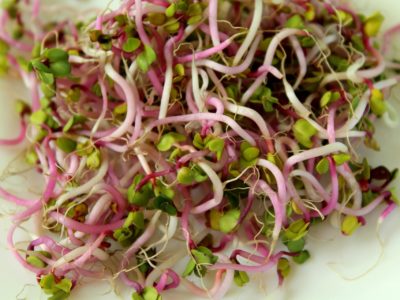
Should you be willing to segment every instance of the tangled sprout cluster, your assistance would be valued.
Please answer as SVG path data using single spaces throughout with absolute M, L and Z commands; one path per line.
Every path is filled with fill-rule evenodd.
M 163 291 L 183 285 L 196 295 L 221 299 L 233 283 L 243 287 L 249 280 L 248 274 L 276 269 L 280 284 L 289 275 L 291 264 L 302 264 L 311 256 L 305 247 L 309 227 L 333 214 L 340 216 L 342 233 L 350 235 L 365 222 L 364 216 L 384 205 L 381 221 L 396 207 L 396 198 L 388 186 L 397 173 L 382 166 L 373 167 L 353 149 L 360 141 L 374 149 L 379 148 L 374 136 L 374 119 L 383 118 L 390 126 L 396 122 L 395 112 L 386 100 L 392 87 L 400 80 L 398 63 L 383 56 L 388 50 L 388 42 L 399 26 L 385 32 L 382 48 L 377 37 L 383 18 L 379 12 L 367 17 L 356 13 L 349 6 L 313 0 L 285 1 L 279 4 L 268 4 L 262 0 L 216 0 L 202 1 L 180 0 L 124 0 L 116 10 L 107 9 L 92 19 L 47 21 L 40 16 L 56 4 L 42 5 L 39 0 L 3 0 L 0 21 L 0 73 L 19 76 L 30 90 L 30 101 L 16 101 L 21 127 L 18 138 L 0 140 L 0 145 L 13 146 L 28 140 L 25 159 L 44 179 L 43 193 L 35 199 L 23 199 L 0 188 L 0 196 L 22 207 L 15 215 L 8 236 L 9 247 L 22 265 L 35 274 L 41 287 L 50 299 L 65 299 L 82 278 L 118 278 L 133 290 L 132 299 L 159 300 Z M 31 218 L 39 219 L 46 233 L 32 238 L 24 249 L 15 246 L 14 233 Z M 195 276 L 215 278 L 212 286 L 197 285 Z M 184 271 L 174 267 L 180 263 L 186 264 Z

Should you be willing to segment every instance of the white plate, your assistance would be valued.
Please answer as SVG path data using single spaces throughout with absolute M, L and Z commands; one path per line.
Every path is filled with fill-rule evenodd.
M 360 229 L 351 237 L 342 237 L 337 230 L 328 225 L 321 226 L 311 232 L 307 247 L 313 257 L 301 267 L 295 267 L 291 275 L 281 288 L 277 288 L 272 275 L 261 274 L 253 277 L 253 283 L 241 289 L 235 288 L 227 294 L 226 299 L 255 299 L 276 300 L 283 299 L 306 300 L 337 300 L 341 299 L 364 300 L 374 300 L 378 299 L 393 300 L 400 299 L 398 292 L 398 269 L 400 265 L 400 213 L 398 208 L 378 230 L 383 243 L 383 249 L 380 245 L 376 231 L 376 213 L 368 217 L 369 225 Z M 2 202 L 0 206 L 0 283 L 1 299 L 47 299 L 38 287 L 34 275 L 24 270 L 11 255 L 5 243 L 7 230 L 10 225 L 10 214 L 15 208 Z M 0 79 L 0 97 L 2 104 L 0 111 L 0 138 L 13 137 L 18 131 L 17 117 L 14 112 L 12 103 L 15 98 L 25 96 L 22 84 L 10 79 Z M 400 141 L 398 137 L 399 128 L 389 129 L 379 124 L 376 135 L 382 146 L 381 153 L 366 152 L 374 165 L 384 164 L 392 168 L 400 168 Z M 385 27 L 397 22 L 400 11 L 400 0 L 358 0 L 354 3 L 362 12 L 370 12 L 380 10 L 386 16 Z M 121 298 L 112 293 L 108 293 L 110 289 L 109 284 L 104 283 L 94 283 L 74 289 L 70 300 L 85 299 L 108 300 Z M 35 183 L 29 178 L 28 182 L 21 179 L 6 180 L 8 185 L 15 192 L 28 189 L 35 190 Z M 0 148 L 0 170 L 4 169 L 9 161 L 16 155 L 21 148 Z M 198 299 L 184 291 L 172 291 L 163 296 L 165 300 Z M 400 98 L 394 95 L 393 102 L 400 112 Z M 65 1 L 64 3 L 75 3 L 79 1 Z

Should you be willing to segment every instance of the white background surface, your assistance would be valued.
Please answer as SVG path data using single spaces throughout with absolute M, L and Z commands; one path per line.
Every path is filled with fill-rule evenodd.
M 350 238 L 342 237 L 335 229 L 328 225 L 323 226 L 311 231 L 307 246 L 313 256 L 307 263 L 294 269 L 282 288 L 277 289 L 273 275 L 258 275 L 253 278 L 253 283 L 241 289 L 235 289 L 227 294 L 227 300 L 239 299 L 292 300 L 337 300 L 341 299 L 364 300 L 374 300 L 378 299 L 393 300 L 400 299 L 399 287 L 400 249 L 400 213 L 398 208 L 380 228 L 379 233 L 384 243 L 382 249 L 377 238 L 375 221 L 377 214 L 369 216 L 369 225 L 360 229 Z M 10 213 L 14 210 L 13 206 L 0 203 L 0 299 L 27 299 L 31 300 L 46 299 L 36 284 L 34 276 L 19 265 L 7 249 L 5 242 L 7 229 L 10 225 Z M 13 100 L 24 95 L 22 84 L 10 79 L 0 79 L 0 138 L 14 137 L 18 130 L 17 116 L 14 112 Z M 385 164 L 391 168 L 400 167 L 400 148 L 399 129 L 389 129 L 379 125 L 376 135 L 382 146 L 381 153 L 367 152 L 371 162 L 376 165 Z M 360 1 L 353 1 L 362 11 L 371 12 L 378 9 L 386 15 L 385 27 L 400 20 L 400 0 Z M 96 283 L 81 287 L 72 293 L 71 300 L 83 299 L 110 300 L 119 298 L 112 293 L 104 296 L 109 290 L 109 285 Z M 22 148 L 0 148 L 0 170 L 4 169 L 7 164 Z M 29 189 L 35 191 L 35 185 L 30 177 L 28 182 L 19 180 L 6 181 L 13 191 Z M 167 300 L 197 299 L 186 292 L 169 292 L 163 297 Z M 400 112 L 400 86 L 392 100 Z M 343 277 L 353 278 L 368 272 L 356 280 L 344 279 Z M 64 3 L 74 3 L 80 1 L 64 1 Z

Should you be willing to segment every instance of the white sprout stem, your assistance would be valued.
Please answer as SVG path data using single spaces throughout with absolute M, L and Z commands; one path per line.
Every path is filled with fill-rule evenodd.
M 142 4 L 142 8 L 141 10 L 143 15 L 145 15 L 149 13 L 164 13 L 166 9 L 165 7 L 153 3 L 145 2 L 143 3 Z M 135 17 L 136 13 L 136 10 L 134 6 L 133 8 L 129 14 L 130 16 Z
M 89 44 L 85 45 L 84 43 L 82 46 L 82 50 L 86 55 L 86 56 L 99 59 L 99 58 L 108 57 L 113 55 L 113 53 L 110 49 L 110 51 L 105 51 L 100 49 L 96 49 L 89 47 Z
M 202 81 L 202 85 L 200 89 L 200 94 L 203 99 L 204 97 L 205 91 L 207 90 L 209 83 L 209 78 L 207 72 L 202 69 L 199 69 L 199 73 L 201 77 Z
M 231 287 L 234 276 L 235 271 L 231 269 L 227 269 L 229 270 L 225 270 L 225 275 L 220 285 L 217 285 L 210 290 L 210 294 L 212 297 L 212 299 L 223 299 L 224 296 L 228 291 Z M 224 263 L 231 263 L 231 262 L 228 257 L 222 254 L 217 253 L 218 259 L 219 257 L 219 262 Z
M 281 201 L 281 203 L 286 203 L 287 199 L 287 193 L 286 189 L 285 182 L 286 181 L 281 171 L 276 165 L 265 159 L 258 159 L 257 164 L 257 165 L 261 167 L 266 168 L 273 174 L 276 180 L 278 188 L 278 194 Z
M 66 170 L 66 174 L 70 176 L 73 176 L 77 170 L 79 166 L 79 157 L 75 154 L 71 154 L 69 158 L 69 165 L 68 165 Z
M 357 71 L 360 70 L 365 63 L 366 58 L 363 54 L 362 56 L 351 65 L 350 65 L 346 71 L 346 74 L 348 78 L 352 81 L 356 83 L 359 83 L 363 81 L 363 78 L 359 76 L 359 75 Z
M 136 115 L 136 104 L 135 95 L 138 99 L 138 92 L 134 83 L 129 84 L 117 71 L 115 71 L 111 64 L 107 63 L 104 68 L 107 75 L 115 82 L 119 84 L 125 95 L 127 107 L 127 111 L 125 119 L 118 129 L 114 131 L 108 136 L 103 139 L 109 141 L 119 137 L 125 134 L 132 125 Z
M 46 180 L 47 183 L 48 178 L 47 174 L 49 174 L 49 168 L 47 159 L 44 153 L 44 152 L 37 150 L 36 153 L 37 153 L 40 164 L 41 169 L 43 170 L 43 174 L 45 174 Z M 39 146 L 38 148 L 40 149 Z
M 345 132 L 335 133 L 336 137 L 337 138 L 346 138 L 344 139 L 351 138 L 357 138 L 364 137 L 366 134 L 366 132 L 362 131 L 347 131 L 349 132 Z
M 86 224 L 92 224 L 96 223 L 101 216 L 108 210 L 112 202 L 112 198 L 110 194 L 106 194 L 102 196 L 95 202 L 87 217 Z
M 309 172 L 302 170 L 293 170 L 289 175 L 289 177 L 301 177 L 313 186 L 315 189 L 324 200 L 329 201 L 330 197 L 326 190 L 316 178 Z
M 199 60 L 198 60 L 194 63 L 198 66 L 204 66 L 211 69 L 221 73 L 223 73 L 227 75 L 233 75 L 238 74 L 243 72 L 249 67 L 252 62 L 259 43 L 260 43 L 262 36 L 258 35 L 255 39 L 253 44 L 252 44 L 250 49 L 245 60 L 244 59 L 243 63 L 237 66 L 233 66 L 231 67 L 220 64 L 212 60 L 205 59 Z
M 192 208 L 191 212 L 194 214 L 199 214 L 211 209 L 219 205 L 221 202 L 223 198 L 223 185 L 218 175 L 207 163 L 203 162 L 199 162 L 198 164 L 200 168 L 204 171 L 211 181 L 213 186 L 214 196 L 213 198 L 209 200 L 204 203 Z
M 108 100 L 107 91 L 104 83 L 103 83 L 99 85 L 101 86 L 100 87 L 102 95 L 102 110 L 100 115 L 93 126 L 91 133 L 92 136 L 96 133 L 101 123 L 104 119 L 106 115 L 108 106 Z
M 147 277 L 145 282 L 145 286 L 153 286 L 153 284 L 165 270 L 174 266 L 184 257 L 186 257 L 186 255 L 188 251 L 186 248 L 180 247 L 173 255 L 168 257 L 168 259 L 167 259 L 158 265 L 157 264 L 157 268 L 153 269 L 149 275 Z M 207 232 L 206 230 L 202 230 L 193 238 L 196 242 L 200 241 L 206 236 Z
M 160 107 L 159 115 L 159 119 L 162 119 L 166 117 L 169 103 L 170 96 L 172 88 L 173 74 L 172 68 L 172 64 L 173 63 L 168 60 L 167 61 L 167 68 L 165 74 L 165 80 L 164 87 L 161 100 Z
M 166 60 L 166 67 L 164 87 L 163 90 L 160 104 L 159 119 L 162 119 L 166 117 L 168 109 L 171 92 L 172 88 L 173 78 L 173 56 L 171 52 L 172 52 L 172 46 L 174 42 L 174 38 L 170 38 L 166 44 L 165 47 L 164 52 L 164 56 Z
M 296 81 L 294 85 L 294 89 L 297 89 L 298 87 L 301 83 L 307 71 L 307 63 L 305 55 L 303 50 L 298 40 L 295 36 L 290 36 L 289 39 L 295 51 L 298 60 L 299 66 L 299 72 Z
M 193 60 L 191 68 L 192 72 L 192 89 L 195 102 L 198 108 L 199 112 L 201 112 L 204 110 L 205 106 L 204 98 L 203 100 L 201 94 L 201 93 L 199 85 L 198 70 L 194 62 Z
M 55 262 L 52 266 L 52 268 L 58 268 L 68 263 L 85 254 L 89 249 L 90 245 L 84 245 L 86 246 L 79 247 L 65 254 Z M 109 255 L 105 252 L 98 248 L 97 248 L 92 252 L 93 256 L 94 256 L 100 260 L 104 261 L 108 259 Z
M 250 108 L 232 103 L 227 101 L 225 101 L 224 105 L 227 110 L 232 113 L 247 117 L 248 118 L 255 122 L 259 128 L 264 138 L 266 138 L 266 139 L 270 138 L 270 133 L 266 123 L 262 116 L 256 111 Z
M 363 66 L 365 61 L 364 55 L 360 60 L 357 61 L 348 68 L 347 71 L 343 72 L 328 74 L 321 83 L 321 87 L 333 81 L 344 80 L 350 80 L 356 82 L 362 82 L 366 78 L 372 78 L 378 76 L 384 72 L 386 65 L 384 60 L 380 55 L 380 60 L 378 65 L 370 69 L 358 70 Z
M 290 148 L 291 150 L 294 154 L 298 154 L 300 149 L 297 143 L 293 140 L 287 137 L 284 137 L 278 140 L 277 139 L 276 147 L 276 151 L 283 161 L 287 161 L 287 157 L 286 155 L 282 155 L 284 150 L 283 151 L 282 144 L 283 140 Z M 310 197 L 314 198 L 318 198 L 314 190 L 308 181 L 304 180 L 303 182 L 306 190 Z M 303 171 L 307 170 L 306 169 L 304 165 L 304 163 L 300 162 L 299 165 L 299 169 Z M 288 192 L 290 193 L 289 186 L 288 188 Z
M 363 56 L 347 68 L 347 70 L 343 72 L 337 72 L 331 73 L 325 76 L 323 80 L 320 84 L 320 88 L 331 82 L 336 81 L 340 81 L 348 79 L 356 83 L 359 83 L 363 81 L 363 78 L 360 77 L 357 72 L 364 64 L 365 62 L 365 56 Z
M 151 174 L 152 172 L 150 167 L 144 155 L 140 151 L 140 149 L 136 148 L 134 149 L 137 157 L 143 170 L 144 170 L 146 174 Z
M 76 174 L 82 174 L 82 173 L 86 166 L 87 158 L 86 156 L 82 157 L 81 156 L 80 162 L 78 168 L 75 173 Z
M 107 259 L 109 258 L 109 254 L 101 249 L 99 249 L 99 247 L 103 241 L 105 237 L 104 233 L 98 236 L 89 246 L 87 251 L 80 257 L 74 261 L 73 265 L 78 266 L 83 266 L 88 260 L 91 256 L 94 256 L 98 258 L 101 253 L 102 252 L 107 255 Z M 97 252 L 96 253 L 96 254 L 93 253 Z M 102 260 L 104 259 L 99 259 Z
M 136 239 L 136 240 L 129 248 L 125 253 L 124 258 L 122 262 L 122 268 L 124 268 L 128 263 L 131 256 L 138 251 L 138 250 L 142 245 L 148 241 L 148 240 L 153 234 L 156 228 L 156 224 L 158 221 L 160 217 L 162 212 L 161 210 L 157 210 L 154 214 L 147 227 L 140 237 Z
M 140 162 L 136 162 L 125 174 L 121 179 L 120 182 L 120 186 L 124 187 L 125 186 L 131 181 L 133 176 L 139 171 L 141 167 L 141 163 Z
M 101 181 L 102 181 L 108 170 L 109 163 L 107 158 L 104 158 L 100 167 L 97 172 L 97 174 L 85 183 L 82 185 L 67 192 L 63 194 L 56 200 L 56 204 L 55 207 L 59 207 L 66 201 L 70 199 L 80 195 L 86 193 L 92 189 L 94 185 L 95 185 Z M 102 154 L 104 155 L 104 151 Z
M 289 177 L 287 182 L 287 186 L 288 192 L 291 198 L 291 201 L 297 205 L 301 210 L 305 209 L 305 207 L 301 198 L 294 185 L 291 177 Z
M 218 0 L 210 0 L 209 3 L 208 9 L 209 15 L 209 22 L 211 39 L 214 47 L 220 45 L 220 41 L 219 34 L 217 16 L 218 18 Z
M 336 41 L 337 39 L 337 35 L 335 34 L 331 35 L 329 35 L 324 38 L 321 40 L 317 40 L 316 44 L 309 52 L 306 57 L 306 60 L 307 64 L 311 62 L 318 54 L 328 48 L 328 45 Z
M 352 116 L 341 128 L 337 129 L 336 133 L 338 136 L 341 135 L 345 134 L 346 136 L 346 132 L 354 128 L 358 123 L 364 115 L 365 110 L 369 102 L 369 100 L 371 93 L 369 89 L 368 89 L 361 98 L 361 99 Z M 398 82 L 395 78 L 391 78 L 391 79 L 384 80 L 374 84 L 374 88 L 379 89 L 383 89 L 394 85 Z
M 306 119 L 311 113 L 299 100 L 296 95 L 293 88 L 284 77 L 283 82 L 284 86 L 286 95 L 287 95 L 288 99 L 292 105 L 298 115 L 303 118 Z
M 282 30 L 277 34 L 273 37 L 268 48 L 265 56 L 263 65 L 260 68 L 263 66 L 271 66 L 277 48 L 280 42 L 284 39 L 290 36 L 305 32 L 303 30 L 287 28 Z M 243 95 L 240 101 L 242 105 L 245 105 L 252 95 L 256 89 L 260 86 L 262 82 L 266 79 L 267 73 L 258 78 Z
M 376 198 L 375 199 L 375 200 L 366 206 L 363 207 L 359 209 L 355 209 L 349 208 L 339 203 L 337 204 L 336 209 L 340 212 L 349 215 L 358 216 L 362 216 L 367 214 L 374 210 L 385 198 L 385 194 L 382 194 Z
M 178 227 L 178 218 L 174 216 L 171 216 L 169 219 L 168 225 L 165 231 L 164 229 L 160 230 L 164 233 L 165 233 L 161 239 L 159 239 L 154 243 L 147 247 L 152 248 L 160 244 L 168 242 L 175 234 Z
M 327 145 L 308 150 L 298 154 L 296 154 L 287 159 L 284 166 L 284 176 L 286 176 L 289 172 L 292 166 L 300 162 L 308 160 L 312 158 L 318 157 L 325 156 L 332 153 L 338 152 L 342 152 L 347 153 L 348 151 L 348 147 L 344 144 L 339 142 L 335 142 Z
M 138 66 L 136 62 L 136 60 L 134 60 L 131 64 L 128 69 L 127 76 L 128 81 L 132 84 L 134 84 L 134 80 L 133 77 L 137 70 L 138 70 Z
M 108 194 L 105 194 L 98 199 L 88 214 L 86 218 L 86 224 L 94 224 L 99 220 L 101 216 L 109 210 L 112 203 L 112 196 Z M 78 232 L 74 232 L 74 236 L 77 238 L 83 238 L 85 235 L 85 233 L 76 231 Z M 64 242 L 67 242 L 70 238 L 66 238 Z
M 98 59 L 92 58 L 90 58 L 90 59 L 79 56 L 70 55 L 69 58 L 69 62 L 76 64 L 93 63 L 99 62 L 98 61 Z
M 178 226 L 179 220 L 178 218 L 174 216 L 170 216 L 167 231 L 165 237 L 167 240 L 171 239 L 174 235 L 176 231 Z
M 149 133 L 153 127 L 170 123 L 175 122 L 175 123 L 180 122 L 203 121 L 201 120 L 214 121 L 219 121 L 225 123 L 229 126 L 240 136 L 247 141 L 252 145 L 256 145 L 256 143 L 252 136 L 248 133 L 241 127 L 240 127 L 238 123 L 231 118 L 225 115 L 220 115 L 213 113 L 194 113 L 196 114 L 183 115 L 168 117 L 164 119 L 155 121 L 145 130 Z
M 157 268 L 153 269 L 149 275 L 147 277 L 145 281 L 145 285 L 148 286 L 153 286 L 154 283 L 164 271 L 165 270 L 174 266 L 175 266 L 178 261 L 182 259 L 186 255 L 188 250 L 184 248 L 179 248 L 173 255 L 168 257 L 165 261 L 158 265 L 157 264 Z
M 286 214 L 282 212 L 286 211 L 285 210 L 285 204 L 279 201 L 278 196 L 267 183 L 263 180 L 259 180 L 257 183 L 261 190 L 263 192 L 268 196 L 274 209 L 276 222 L 275 222 L 272 234 L 273 241 L 277 241 L 279 237 L 280 231 L 281 233 L 282 224 L 285 222 Z
M 233 65 L 237 65 L 244 55 L 247 50 L 249 49 L 257 34 L 257 32 L 260 27 L 261 22 L 263 13 L 263 0 L 255 0 L 255 5 L 252 22 L 249 29 L 245 39 L 238 50 L 235 56 L 233 61 Z
M 68 168 L 67 167 L 66 161 L 66 157 L 65 152 L 64 152 L 59 149 L 57 147 L 55 152 L 56 162 L 64 169 Z
M 344 166 L 339 166 L 338 165 L 337 170 L 342 177 L 343 177 L 347 184 L 351 189 L 353 194 L 352 193 L 353 201 L 353 209 L 357 209 L 361 208 L 362 204 L 362 192 L 358 183 L 356 179 L 353 174 L 345 169 Z
M 115 82 L 119 84 L 125 95 L 126 99 L 127 107 L 127 111 L 125 119 L 121 125 L 113 132 L 108 136 L 103 139 L 109 141 L 120 137 L 126 133 L 133 123 L 135 119 L 136 113 L 136 102 L 139 98 L 137 89 L 134 83 L 129 84 L 118 72 L 117 73 L 109 62 L 105 66 L 105 71 L 108 76 Z
M 324 128 L 315 121 L 310 118 L 309 116 L 311 113 L 300 101 L 297 97 L 292 86 L 288 83 L 288 82 L 285 77 L 283 81 L 285 92 L 290 102 L 298 115 L 304 119 L 305 119 L 318 131 L 321 136 L 321 137 L 326 138 L 327 136 L 327 132 L 325 128 Z
M 383 119 L 386 125 L 391 128 L 396 128 L 399 126 L 400 122 L 399 116 L 397 111 L 396 108 L 394 108 L 392 104 L 388 102 L 385 102 L 385 103 L 387 110 L 383 115 Z

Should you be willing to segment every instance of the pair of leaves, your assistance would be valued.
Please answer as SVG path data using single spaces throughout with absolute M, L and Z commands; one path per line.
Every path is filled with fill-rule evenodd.
M 343 220 L 341 226 L 341 230 L 343 234 L 348 236 L 352 235 L 355 231 L 355 230 L 361 226 L 361 224 L 356 216 L 348 215 L 346 215 Z
M 63 278 L 60 280 L 56 280 L 55 276 L 53 274 L 49 274 L 41 277 L 39 284 L 43 290 L 46 294 L 51 295 L 48 299 L 49 300 L 60 300 L 67 299 L 69 296 L 72 286 L 72 282 L 71 280 L 67 278 Z
M 211 228 L 225 233 L 229 233 L 233 231 L 236 227 L 237 226 L 240 215 L 240 210 L 238 209 L 232 209 L 225 212 L 221 212 L 216 209 L 212 209 L 209 215 L 210 223 Z
M 78 218 L 86 216 L 88 212 L 88 208 L 87 204 L 84 203 L 76 204 L 76 202 L 72 201 L 67 204 L 67 216 L 76 220 Z
M 262 233 L 268 238 L 269 238 L 272 236 L 273 230 L 275 223 L 275 216 L 272 212 L 268 211 L 264 212 L 263 221 Z
M 141 255 L 137 254 L 136 256 L 138 268 L 140 272 L 146 276 L 150 272 L 153 270 L 153 266 L 157 264 L 157 262 L 150 258 L 155 257 L 156 253 L 156 248 L 151 248 L 146 251 L 142 249 L 141 253 L 145 251 L 146 255 Z
M 286 28 L 290 28 L 301 29 L 305 28 L 305 26 L 302 18 L 300 15 L 296 14 L 289 18 L 285 23 L 284 27 Z
M 195 249 L 191 250 L 192 257 L 188 263 L 184 271 L 182 276 L 185 277 L 190 276 L 193 272 L 196 276 L 201 277 L 203 277 L 206 273 L 207 269 L 206 268 L 207 265 L 212 265 L 216 263 L 218 259 L 218 257 L 214 255 L 213 254 L 211 250 L 203 246 L 200 246 Z
M 361 163 L 357 163 L 351 162 L 349 164 L 351 170 L 355 175 L 356 173 L 356 179 L 359 180 L 369 180 L 371 176 L 371 168 L 366 158 L 365 157 Z
M 329 162 L 328 158 L 324 157 L 318 162 L 315 168 L 318 174 L 322 175 L 323 174 L 327 173 L 329 170 Z M 347 153 L 341 153 L 337 154 L 331 155 L 336 165 L 339 166 L 345 163 L 351 159 L 351 155 Z
M 157 147 L 158 150 L 164 152 L 168 151 L 172 148 L 174 144 L 176 144 L 180 142 L 184 142 L 186 139 L 187 138 L 183 135 L 175 132 L 170 132 L 165 134 L 160 138 L 160 139 L 156 147 Z
M 8 44 L 4 41 L 1 38 L 0 40 L 0 75 L 3 75 L 7 73 L 9 69 L 9 64 L 7 56 L 8 52 L 10 48 Z
M 310 257 L 310 255 L 309 251 L 305 250 L 304 250 L 300 252 L 299 253 L 299 254 L 293 257 L 293 261 L 298 264 L 302 264 L 307 261 Z
M 165 14 L 163 13 L 158 13 L 154 12 L 152 13 L 148 13 L 147 15 L 147 19 L 152 25 L 159 26 L 163 25 L 166 22 L 167 18 Z
M 48 85 L 53 85 L 55 77 L 64 77 L 68 76 L 71 72 L 71 66 L 68 60 L 69 56 L 66 51 L 58 48 L 54 48 L 50 49 L 46 49 L 41 57 L 34 59 L 30 62 L 30 66 L 35 70 L 40 80 L 44 83 Z
M 256 147 L 252 146 L 251 144 L 246 141 L 245 141 L 241 143 L 240 148 L 240 168 L 243 169 L 247 167 L 254 166 L 257 162 L 258 158 L 260 154 L 260 150 Z
M 86 164 L 86 166 L 90 169 L 97 169 L 100 167 L 102 159 L 100 150 L 93 146 L 90 141 L 87 141 L 83 143 L 78 143 L 76 146 L 76 154 L 83 157 L 87 157 Z
M 156 288 L 152 287 L 145 287 L 141 293 L 134 292 L 132 295 L 132 300 L 161 300 L 162 298 L 160 294 L 158 292 Z
M 174 191 L 167 187 L 165 187 L 161 181 L 157 181 L 154 188 L 150 181 L 146 183 L 137 190 L 138 184 L 143 180 L 144 176 L 142 175 L 136 175 L 131 185 L 128 189 L 128 201 L 132 204 L 139 206 L 152 208 L 160 210 L 174 216 L 177 214 L 177 210 L 172 200 L 174 196 Z
M 31 254 L 27 256 L 26 261 L 29 264 L 37 268 L 44 268 L 48 265 L 38 256 L 33 254 Z M 35 253 L 37 253 L 45 257 L 50 258 L 51 258 L 51 254 L 49 252 L 45 251 L 35 251 Z
M 66 153 L 70 153 L 76 150 L 77 146 L 77 142 L 69 138 L 65 137 L 60 137 L 56 139 L 56 144 L 59 149 Z
M 144 229 L 145 225 L 143 212 L 136 211 L 134 212 L 129 212 L 129 213 L 123 225 L 123 227 L 128 228 L 133 225 L 138 228 L 140 229 Z
M 203 149 L 207 149 L 216 154 L 218 160 L 220 160 L 221 159 L 225 144 L 223 139 L 210 135 L 207 136 L 203 139 L 199 133 L 196 133 L 193 140 L 193 144 L 196 148 L 201 150 Z
M 136 59 L 137 64 L 141 71 L 145 73 L 149 70 L 150 67 L 156 59 L 157 57 L 155 52 L 151 46 L 149 45 L 145 45 L 144 47 L 144 51 L 139 54 Z
M 290 273 L 291 268 L 288 259 L 284 258 L 280 258 L 278 261 L 277 268 L 278 274 L 283 278 L 287 278 Z
M 371 110 L 375 115 L 379 117 L 383 115 L 386 111 L 386 106 L 384 101 L 384 97 L 383 93 L 379 90 L 377 89 L 373 89 L 371 93 L 370 102 L 370 106 Z
M 308 233 L 309 223 L 306 223 L 303 219 L 299 219 L 299 220 L 292 222 L 289 226 L 289 227 L 284 230 L 282 240 L 286 243 L 290 241 L 296 241 L 302 238 Z
M 184 167 L 180 168 L 177 174 L 177 179 L 178 183 L 185 185 L 191 185 L 193 184 L 202 182 L 208 179 L 208 177 L 202 170 L 199 166 L 195 165 L 194 164 L 191 168 L 187 167 Z
M 93 152 L 89 155 L 88 156 L 86 162 L 86 166 L 90 169 L 97 169 L 100 167 L 101 163 L 101 153 L 99 149 L 95 148 Z
M 320 107 L 325 107 L 332 103 L 336 101 L 340 98 L 340 93 L 338 92 L 333 92 L 329 91 L 324 93 L 320 100 Z
M 384 20 L 384 16 L 379 12 L 377 12 L 375 13 L 364 20 L 364 31 L 367 36 L 372 37 L 376 37 L 379 32 Z
M 187 21 L 187 23 L 188 25 L 192 25 L 196 24 L 201 21 L 203 13 L 203 8 L 201 3 L 193 3 L 191 4 L 190 4 L 187 11 L 187 16 L 188 14 L 189 18 Z
M 313 144 L 313 143 L 311 139 L 317 132 L 317 131 L 307 120 L 303 119 L 298 119 L 293 126 L 293 133 L 296 140 L 303 146 L 307 148 L 311 148 Z
M 170 198 L 163 195 L 158 195 L 154 200 L 154 206 L 155 208 L 167 213 L 168 214 L 172 216 L 176 216 L 177 214 L 177 210 L 173 202 Z
M 151 182 L 148 182 L 142 186 L 139 190 L 137 190 L 137 186 L 141 181 L 144 177 L 144 176 L 140 174 L 135 176 L 133 182 L 129 188 L 127 194 L 129 203 L 139 206 L 141 206 L 146 207 L 149 202 L 149 200 L 155 197 L 154 191 Z
M 351 62 L 346 59 L 343 58 L 335 55 L 331 55 L 328 57 L 328 61 L 329 63 L 333 68 L 336 72 L 343 72 L 347 70 L 351 63 Z
M 127 217 L 122 227 L 114 231 L 113 236 L 123 247 L 127 247 L 131 245 L 141 233 L 143 230 L 145 225 L 144 222 L 144 217 L 142 212 L 130 212 Z
M 141 232 L 142 231 L 135 227 L 130 228 L 122 227 L 124 228 L 119 228 L 114 231 L 113 236 L 118 242 L 122 247 L 129 247 L 136 239 L 140 234 Z
M 247 273 L 243 271 L 239 271 L 235 270 L 234 275 L 234 281 L 237 286 L 241 287 L 248 283 L 249 281 L 249 277 Z
M 255 103 L 261 103 L 265 112 L 270 112 L 274 111 L 274 109 L 273 105 L 278 103 L 278 99 L 273 96 L 272 94 L 272 90 L 269 88 L 263 85 L 258 88 L 254 93 L 250 100 L 250 102 Z
M 353 19 L 352 15 L 340 9 L 336 11 L 336 15 L 333 16 L 337 21 L 341 23 L 342 26 L 347 26 L 353 23 Z
M 112 36 L 108 34 L 104 34 L 101 30 L 91 30 L 89 33 L 89 37 L 92 42 L 98 42 L 99 44 L 101 49 L 105 51 L 108 51 L 112 49 L 112 41 L 113 37 Z
M 126 41 L 124 43 L 122 47 L 123 51 L 130 53 L 134 52 L 135 51 L 141 46 L 141 42 L 138 38 L 132 37 L 128 37 Z

